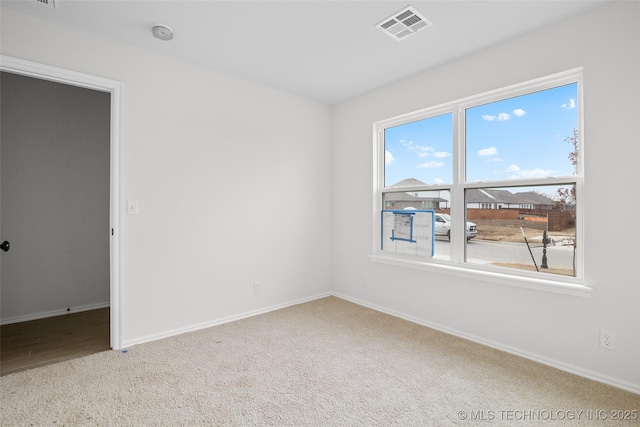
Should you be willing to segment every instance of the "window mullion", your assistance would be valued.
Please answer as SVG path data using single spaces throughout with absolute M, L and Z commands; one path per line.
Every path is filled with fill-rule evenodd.
M 464 240 L 462 236 L 464 229 L 460 227 L 464 222 L 464 191 L 462 185 L 465 179 L 465 165 L 464 126 L 464 116 L 463 111 L 460 107 L 453 113 L 453 154 L 454 158 L 453 165 L 453 185 L 451 191 L 451 217 L 452 223 L 450 244 L 451 252 L 451 262 L 459 264 L 464 262 Z
M 410 210 L 431 209 L 435 212 L 433 234 L 438 236 L 434 245 L 433 260 L 421 253 L 420 262 L 462 269 L 514 272 L 514 277 L 543 277 L 548 274 L 568 276 L 566 281 L 584 281 L 584 214 L 583 210 L 584 166 L 582 71 L 577 69 L 385 120 L 374 125 L 374 138 L 377 142 L 374 163 L 374 252 L 382 253 L 379 241 L 388 228 L 381 230 L 381 209 Z M 496 252 L 480 240 L 506 242 L 502 250 Z M 568 252 L 559 246 L 574 246 L 573 259 Z M 561 140 L 561 135 L 570 133 L 571 127 L 575 130 L 572 137 Z M 575 142 L 579 135 L 575 149 L 563 144 Z M 571 150 L 567 164 L 565 149 Z M 397 256 L 386 250 L 383 255 Z M 403 224 L 393 226 L 402 230 Z M 542 240 L 545 232 L 549 240 Z

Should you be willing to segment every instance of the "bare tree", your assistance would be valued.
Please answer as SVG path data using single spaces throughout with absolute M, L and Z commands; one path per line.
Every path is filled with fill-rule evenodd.
M 565 211 L 571 206 L 574 208 L 571 211 L 571 218 L 575 225 L 576 215 L 575 207 L 576 199 L 576 185 L 574 184 L 569 189 L 565 188 L 559 188 L 556 192 L 554 199 L 554 209 Z M 568 158 L 571 162 L 574 168 L 574 176 L 577 172 L 579 149 L 579 139 L 578 130 L 574 128 L 572 136 L 566 138 L 565 142 L 572 144 L 574 150 L 569 153 Z M 571 238 L 573 249 L 573 271 L 575 277 L 576 267 L 576 235 L 574 234 Z
M 568 206 L 574 205 L 576 201 L 576 188 L 575 184 L 570 189 L 562 188 L 558 189 L 556 193 L 554 208 L 565 211 Z M 578 148 L 579 141 L 578 130 L 574 128 L 572 136 L 566 138 L 565 142 L 572 144 L 574 150 L 569 153 L 568 158 L 571 162 L 574 168 L 574 174 L 577 174 L 578 157 L 579 153 Z

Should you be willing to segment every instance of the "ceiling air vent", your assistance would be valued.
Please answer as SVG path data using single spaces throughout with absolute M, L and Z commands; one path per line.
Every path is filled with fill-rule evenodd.
M 415 8 L 409 6 L 376 25 L 377 28 L 396 40 L 402 40 L 422 29 L 426 28 L 434 24 L 421 14 Z
M 54 9 L 55 9 L 55 0 L 26 0 L 31 3 L 36 3 L 49 8 Z

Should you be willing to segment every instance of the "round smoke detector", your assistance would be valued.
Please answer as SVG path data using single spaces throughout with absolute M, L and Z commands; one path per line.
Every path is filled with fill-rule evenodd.
M 154 37 L 164 41 L 168 41 L 173 39 L 173 33 L 172 29 L 165 25 L 156 25 L 152 27 L 152 32 Z

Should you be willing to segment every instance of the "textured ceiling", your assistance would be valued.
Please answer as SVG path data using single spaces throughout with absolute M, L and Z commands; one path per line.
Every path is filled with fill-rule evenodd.
M 601 5 L 605 1 L 454 1 L 238 1 L 88 1 L 56 0 L 56 9 L 40 5 L 34 0 L 2 0 L 2 6 L 135 46 L 168 55 L 206 67 L 248 79 L 330 104 L 335 104 L 400 79 Z M 376 24 L 410 4 L 434 24 L 402 41 L 396 41 L 376 28 Z M 167 25 L 174 30 L 175 38 L 169 42 L 153 39 L 150 28 L 158 23 Z

